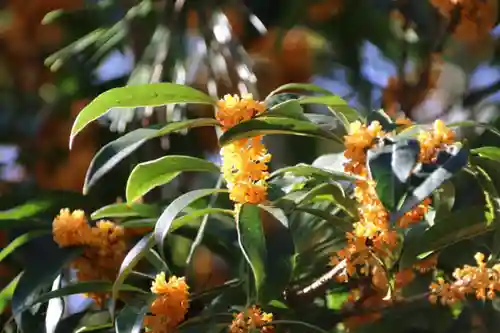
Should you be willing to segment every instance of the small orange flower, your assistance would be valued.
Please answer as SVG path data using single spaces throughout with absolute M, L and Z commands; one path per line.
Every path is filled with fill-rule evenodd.
M 244 312 L 241 312 L 236 315 L 229 328 L 229 333 L 248 333 L 252 332 L 257 329 L 262 333 L 274 333 L 274 327 L 269 325 L 263 326 L 264 325 L 271 322 L 273 319 L 273 315 L 269 313 L 262 312 L 258 307 L 252 306 Z

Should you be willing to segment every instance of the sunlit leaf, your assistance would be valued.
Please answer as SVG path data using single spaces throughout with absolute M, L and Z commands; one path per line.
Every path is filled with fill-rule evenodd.
M 318 93 L 326 95 L 333 95 L 333 93 L 332 92 L 321 87 L 313 84 L 303 83 L 288 83 L 290 84 L 285 84 L 277 88 L 271 92 L 269 94 L 266 98 L 266 101 L 274 95 L 275 95 L 282 92 L 293 90 L 297 90 L 311 92 Z
M 153 296 L 143 302 L 135 302 L 139 304 L 126 304 L 124 308 L 120 310 L 115 322 L 115 329 L 116 333 L 141 333 L 143 326 L 143 319 L 145 315 L 148 311 L 151 304 L 155 296 Z
M 129 175 L 126 188 L 126 196 L 127 202 L 132 202 L 138 199 L 155 187 L 168 183 L 182 172 L 209 172 L 220 173 L 220 168 L 210 161 L 188 156 L 176 155 L 169 155 L 158 159 L 142 163 L 136 166 Z
M 308 118 L 304 115 L 303 108 L 297 100 L 293 99 L 292 100 L 288 100 L 273 106 L 266 112 L 261 115 L 267 117 L 273 117 L 271 116 L 290 118 L 304 121 L 308 121 Z
M 83 191 L 85 193 L 102 177 L 120 162 L 135 151 L 146 142 L 151 139 L 175 132 L 187 129 L 208 126 L 214 126 L 218 124 L 217 120 L 210 118 L 199 118 L 170 123 L 164 126 L 156 125 L 150 127 L 137 129 L 126 134 L 115 140 L 108 143 L 98 151 L 91 162 L 86 174 Z
M 337 181 L 356 181 L 357 177 L 341 172 L 331 171 L 324 169 L 305 164 L 297 164 L 299 165 L 289 167 L 285 167 L 274 171 L 269 177 L 272 178 L 279 176 L 285 175 L 288 173 L 295 175 L 293 176 L 314 177 L 319 177 L 326 178 Z
M 500 148 L 498 147 L 481 147 L 479 148 L 471 149 L 471 153 L 479 155 L 481 157 L 490 159 L 496 161 L 500 162 Z
M 338 113 L 343 115 L 348 122 L 352 122 L 361 119 L 360 114 L 356 110 L 349 106 L 345 100 L 338 96 L 330 95 L 332 96 L 323 96 L 303 97 L 297 101 L 301 104 L 319 104 L 328 106 L 334 113 Z M 344 123 L 344 121 L 342 121 L 346 127 L 349 123 Z
M 334 134 L 323 129 L 319 126 L 308 121 L 303 121 L 290 118 L 278 117 L 259 117 L 254 119 L 241 123 L 231 128 L 220 137 L 220 142 L 222 146 L 226 145 L 236 140 L 269 134 L 283 134 L 303 136 L 308 136 L 327 140 L 343 146 L 343 141 Z
M 112 108 L 126 108 L 152 106 L 157 106 L 171 104 L 185 103 L 208 104 L 215 105 L 214 99 L 202 92 L 193 88 L 184 85 L 171 83 L 153 83 L 155 84 L 136 85 L 114 88 L 107 91 L 99 95 L 80 112 L 75 120 L 71 130 L 70 143 L 71 148 L 74 137 L 91 122 L 97 119 Z
M 6 246 L 0 251 L 0 262 L 4 260 L 7 256 L 11 254 L 17 249 L 23 245 L 27 243 L 33 239 L 45 235 L 49 234 L 52 232 L 43 230 L 44 231 L 32 231 L 17 237 Z
M 91 218 L 95 220 L 105 218 L 113 218 L 136 217 L 154 217 L 158 216 L 160 212 L 158 207 L 149 204 L 135 203 L 116 203 L 109 205 L 105 206 L 97 210 L 91 214 Z

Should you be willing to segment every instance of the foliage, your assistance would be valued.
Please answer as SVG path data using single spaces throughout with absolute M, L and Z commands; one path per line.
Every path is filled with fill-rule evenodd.
M 193 156 L 171 155 L 137 164 L 126 183 L 127 202 L 109 205 L 92 212 L 61 210 L 51 224 L 40 224 L 29 228 L 0 253 L 2 259 L 32 244 L 42 246 L 45 254 L 29 251 L 23 273 L 1 292 L 3 300 L 11 299 L 14 323 L 25 333 L 44 326 L 46 332 L 102 331 L 131 332 L 171 330 L 182 332 L 216 331 L 246 332 L 250 330 L 308 332 L 383 330 L 406 312 L 433 313 L 432 325 L 416 316 L 408 317 L 390 332 L 406 332 L 412 329 L 435 331 L 453 326 L 474 302 L 473 298 L 492 301 L 500 289 L 498 258 L 500 252 L 498 174 L 499 147 L 472 148 L 457 141 L 454 132 L 439 120 L 431 126 L 413 124 L 407 119 L 391 119 L 382 110 L 366 118 L 346 113 L 345 101 L 313 86 L 289 85 L 284 89 L 298 91 L 292 100 L 272 94 L 260 103 L 249 96 L 226 96 L 217 102 L 194 88 L 165 84 L 154 86 L 155 94 L 144 85 L 106 91 L 81 111 L 74 125 L 71 138 L 112 107 L 124 104 L 130 106 L 209 102 L 215 109 L 215 120 L 183 121 L 148 128 L 133 141 L 124 140 L 130 133 L 105 146 L 112 154 L 97 154 L 89 169 L 94 171 L 98 162 L 109 173 L 123 158 L 145 141 L 171 131 L 200 125 L 220 127 L 221 166 Z M 271 158 L 260 138 L 278 133 L 331 141 L 338 153 L 317 159 L 322 163 L 302 164 L 268 172 L 267 165 Z M 139 200 L 152 189 L 170 182 L 186 172 L 219 173 L 219 180 L 210 187 L 192 189 L 170 201 Z M 333 132 L 312 121 L 301 105 L 310 101 L 331 106 L 331 121 L 347 120 Z M 2 229 L 11 226 L 10 221 L 26 221 L 36 218 L 44 208 L 44 202 L 33 202 L 1 213 Z M 227 274 L 216 283 L 198 281 L 200 265 L 219 274 L 211 261 L 199 263 L 200 256 L 207 251 L 221 259 Z M 68 314 L 68 295 L 85 294 L 95 300 L 87 309 Z M 472 190 L 463 188 L 464 181 L 478 191 L 473 203 L 460 199 Z M 476 251 L 477 266 L 467 266 L 450 276 L 450 270 L 471 261 Z M 344 156 L 344 167 L 332 169 L 335 160 Z M 179 239 L 187 240 L 186 253 L 179 252 Z M 460 259 L 449 260 L 450 251 L 460 251 Z M 100 181 L 97 170 L 86 188 Z M 458 311 L 435 304 L 440 301 Z

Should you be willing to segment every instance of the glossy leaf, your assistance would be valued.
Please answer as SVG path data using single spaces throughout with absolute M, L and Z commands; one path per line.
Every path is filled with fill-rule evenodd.
M 356 201 L 347 196 L 342 187 L 337 184 L 324 183 L 315 187 L 302 196 L 297 199 L 297 204 L 302 205 L 314 200 L 317 196 L 325 196 L 329 200 L 336 205 L 350 216 L 354 218 L 358 218 L 357 205 L 358 205 Z
M 305 115 L 302 107 L 297 100 L 293 99 L 294 100 L 288 100 L 281 103 L 275 105 L 261 116 L 268 117 L 274 117 L 272 116 L 290 118 L 304 121 L 308 121 L 308 119 Z
M 12 298 L 12 296 L 16 287 L 20 277 L 23 273 L 21 272 L 4 287 L 3 288 L 0 292 L 0 313 L 4 313 L 5 308 L 8 306 Z
M 361 119 L 359 113 L 348 105 L 348 104 L 345 100 L 338 96 L 330 95 L 332 96 L 323 96 L 303 97 L 297 101 L 301 104 L 318 104 L 325 105 L 331 108 L 335 114 L 339 113 L 343 115 L 348 122 L 352 122 Z M 343 125 L 348 125 L 347 123 Z
M 17 249 L 23 245 L 27 243 L 33 239 L 44 235 L 51 234 L 51 232 L 43 230 L 44 231 L 35 231 L 29 232 L 20 236 L 19 236 L 12 241 L 5 247 L 0 251 L 0 262 L 4 260 L 7 256 L 11 254 Z
M 439 166 L 417 187 L 409 193 L 407 195 L 404 199 L 398 211 L 391 216 L 391 220 L 395 221 L 406 212 L 410 210 L 432 194 L 443 182 L 449 179 L 457 172 L 467 165 L 469 154 L 469 150 L 463 147 L 454 146 L 450 152 L 440 152 L 437 158 Z
M 305 164 L 297 164 L 299 165 L 289 167 L 285 167 L 277 170 L 270 174 L 270 178 L 286 175 L 288 173 L 292 174 L 299 177 L 319 177 L 326 178 L 337 181 L 356 181 L 357 177 L 341 172 L 331 171 L 324 169 Z
M 44 247 L 40 249 L 38 255 L 42 256 L 45 255 L 48 260 L 30 260 L 29 264 L 20 278 L 12 299 L 12 310 L 15 315 L 19 314 L 25 310 L 37 298 L 37 294 L 44 288 L 51 284 L 64 266 L 81 254 L 81 249 L 60 249 L 51 239 L 47 239 L 47 242 L 41 243 Z
M 331 141 L 343 146 L 343 141 L 334 134 L 323 129 L 319 126 L 308 121 L 302 121 L 294 119 L 281 117 L 259 117 L 254 119 L 241 123 L 231 128 L 222 135 L 219 140 L 222 146 L 226 145 L 236 140 L 269 134 L 283 134 L 313 137 Z
M 112 287 L 111 297 L 110 312 L 112 317 L 114 318 L 115 314 L 116 301 L 118 297 L 119 292 L 122 290 L 124 281 L 143 257 L 145 256 L 154 245 L 154 240 L 153 235 L 149 234 L 145 236 L 131 248 L 125 257 L 120 267 L 119 272 L 116 278 Z
M 170 133 L 192 128 L 210 126 L 214 126 L 218 124 L 217 120 L 210 118 L 199 118 L 170 123 L 162 127 L 158 125 L 150 127 L 137 129 L 126 134 L 115 140 L 108 143 L 98 151 L 91 162 L 86 174 L 83 191 L 83 193 L 87 193 L 90 188 L 101 178 L 120 162 L 149 140 L 154 138 L 163 136 Z
M 337 228 L 344 232 L 352 232 L 352 223 L 350 223 L 345 219 L 338 217 L 327 212 L 323 210 L 306 207 L 300 207 L 295 210 L 310 214 L 320 218 L 330 223 L 332 227 Z
M 472 238 L 490 231 L 494 230 L 495 225 L 486 225 L 487 218 L 483 207 L 472 206 L 474 207 L 466 207 L 449 215 L 441 221 L 428 228 L 416 237 L 407 237 L 404 243 L 403 252 L 400 263 L 402 269 L 409 267 L 418 259 L 419 255 L 432 251 L 436 251 L 444 248 L 463 240 Z
M 273 91 L 266 97 L 266 101 L 273 96 L 281 92 L 292 90 L 298 90 L 310 92 L 319 93 L 325 95 L 332 95 L 334 94 L 330 91 L 318 86 L 313 84 L 303 83 L 288 83 L 290 84 L 285 84 L 279 87 Z
M 51 298 L 48 302 L 45 317 L 45 329 L 46 333 L 54 333 L 56 330 L 59 322 L 62 318 L 65 308 L 65 304 L 63 299 L 59 297 L 55 298 Z M 60 274 L 54 281 L 52 286 L 52 290 L 56 290 L 60 287 L 61 283 L 62 276 Z
M 154 298 L 154 296 L 140 304 L 126 304 L 124 308 L 120 310 L 115 322 L 115 333 L 141 333 L 143 326 L 143 320 L 145 315 L 148 311 L 151 304 Z
M 369 113 L 368 114 L 366 122 L 369 126 L 373 121 L 378 121 L 381 125 L 384 131 L 387 132 L 391 132 L 397 128 L 397 126 L 386 113 L 382 110 L 377 110 L 379 111 L 373 111 Z
M 19 220 L 28 218 L 36 215 L 47 210 L 50 206 L 51 208 L 52 202 L 48 200 L 36 200 L 34 201 L 30 201 L 25 203 L 21 205 L 5 211 L 0 211 L 0 226 L 2 226 L 2 220 Z
M 80 112 L 75 120 L 71 130 L 70 141 L 70 149 L 72 144 L 74 137 L 91 122 L 97 119 L 112 108 L 126 108 L 152 106 L 157 106 L 171 104 L 185 103 L 208 104 L 216 105 L 214 99 L 202 92 L 193 88 L 184 85 L 171 83 L 153 83 L 155 84 L 134 85 L 111 89 L 99 95 Z
M 472 148 L 471 153 L 479 155 L 481 157 L 490 159 L 496 161 L 500 162 L 500 148 L 498 147 L 481 147 L 479 148 L 473 149 Z
M 170 203 L 164 211 L 159 218 L 155 227 L 154 233 L 154 237 L 160 249 L 160 254 L 164 253 L 163 252 L 164 244 L 165 239 L 167 235 L 171 230 L 175 219 L 179 214 L 183 210 L 192 203 L 197 200 L 206 196 L 214 194 L 214 193 L 227 192 L 227 190 L 219 189 L 200 189 L 198 190 L 191 191 L 180 196 Z
M 443 182 L 443 183 L 438 190 L 433 193 L 433 206 L 435 207 L 436 213 L 434 220 L 437 221 L 446 216 L 449 215 L 453 208 L 456 196 L 454 184 L 450 180 Z
M 142 163 L 136 166 L 129 175 L 126 188 L 126 194 L 127 202 L 134 202 L 155 187 L 166 184 L 182 172 L 209 172 L 220 173 L 220 168 L 210 161 L 188 156 L 176 155 L 170 155 L 158 159 Z
M 293 267 L 292 257 L 294 253 L 294 248 L 289 229 L 280 224 L 282 227 L 279 231 L 265 234 L 260 216 L 260 209 L 257 205 L 243 204 L 239 209 L 237 213 L 236 221 L 238 237 L 238 241 L 243 254 L 252 271 L 254 279 L 256 293 L 259 300 L 264 302 L 273 299 L 281 294 L 291 278 Z
M 91 214 L 91 218 L 95 220 L 105 218 L 113 218 L 136 217 L 155 217 L 159 215 L 159 209 L 155 206 L 149 204 L 135 203 L 117 203 L 102 207 Z

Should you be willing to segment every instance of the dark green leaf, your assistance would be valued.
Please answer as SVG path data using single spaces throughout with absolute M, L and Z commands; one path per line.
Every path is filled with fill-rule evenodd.
M 260 301 L 265 302 L 280 296 L 291 277 L 293 266 L 292 258 L 294 253 L 294 248 L 292 239 L 288 229 L 282 225 L 279 231 L 269 233 L 265 235 L 260 215 L 260 209 L 257 205 L 243 204 L 238 211 L 236 220 L 238 236 L 238 241 L 243 254 L 246 260 L 250 266 L 253 274 L 257 296 Z
M 171 83 L 153 83 L 155 84 L 135 85 L 111 89 L 99 95 L 79 113 L 71 129 L 70 143 L 70 147 L 76 135 L 91 122 L 97 119 L 112 108 L 126 108 L 152 106 L 157 106 L 169 104 L 187 103 L 208 104 L 215 105 L 214 99 L 202 92 L 193 88 L 183 85 Z
M 127 182 L 126 191 L 127 202 L 132 202 L 138 199 L 155 187 L 166 184 L 182 172 L 188 171 L 197 172 L 209 172 L 220 173 L 219 167 L 209 161 L 194 157 L 178 155 L 170 155 L 158 159 L 142 163 L 136 166 L 131 172 Z
M 356 181 L 357 177 L 349 175 L 345 173 L 341 172 L 331 171 L 324 169 L 312 166 L 305 164 L 297 164 L 299 165 L 289 167 L 285 167 L 277 170 L 273 172 L 269 177 L 272 178 L 289 173 L 296 176 L 313 177 L 322 177 L 330 179 L 336 181 Z
M 112 287 L 112 294 L 110 308 L 110 312 L 112 317 L 114 318 L 115 314 L 116 301 L 118 297 L 119 292 L 122 290 L 124 281 L 134 268 L 139 262 L 149 251 L 154 245 L 154 240 L 153 235 L 149 234 L 145 236 L 138 242 L 129 251 L 125 257 L 120 267 L 120 269 Z
M 35 238 L 49 234 L 52 232 L 43 230 L 44 231 L 35 231 L 29 232 L 20 236 L 19 236 L 12 241 L 5 247 L 0 251 L 0 262 L 4 260 L 6 257 L 12 253 L 17 249 L 30 241 Z
M 386 132 L 390 132 L 394 131 L 397 127 L 398 126 L 394 123 L 393 123 L 391 119 L 383 110 L 378 110 L 380 111 L 373 111 L 369 113 L 367 117 L 367 121 L 366 121 L 368 125 L 372 123 L 374 121 L 378 121 L 381 125 L 384 131 Z
M 420 255 L 432 251 L 436 251 L 444 248 L 463 240 L 472 238 L 485 233 L 494 229 L 495 225 L 486 225 L 487 218 L 483 207 L 472 206 L 474 207 L 467 207 L 452 213 L 439 222 L 428 228 L 416 237 L 406 237 L 404 243 L 403 252 L 400 263 L 402 269 L 409 267 L 417 260 Z
M 324 130 L 319 126 L 308 121 L 302 121 L 294 119 L 281 117 L 260 117 L 239 124 L 231 128 L 222 135 L 219 141 L 222 146 L 226 145 L 236 140 L 269 134 L 284 134 L 315 137 L 335 142 L 340 145 L 343 145 L 343 141 L 334 134 Z
M 45 211 L 52 206 L 52 202 L 48 200 L 34 200 L 36 201 L 26 202 L 26 203 L 8 210 L 6 211 L 0 211 L 0 220 L 17 220 L 24 219 L 35 216 L 40 213 Z M 1 221 L 0 226 L 2 226 Z
M 449 180 L 444 182 L 439 189 L 434 192 L 433 197 L 434 195 L 433 203 L 436 213 L 434 220 L 437 221 L 446 216 L 450 213 L 454 205 L 455 199 L 455 188 L 453 183 Z
M 361 118 L 358 112 L 349 106 L 345 100 L 338 96 L 329 95 L 331 96 L 324 96 L 304 97 L 298 100 L 300 104 L 319 104 L 328 106 L 330 110 L 337 114 L 338 113 L 343 115 L 348 122 L 352 122 L 361 119 Z M 344 126 L 348 126 L 348 123 L 346 125 L 343 120 Z
M 333 93 L 328 90 L 325 89 L 313 84 L 303 83 L 291 83 L 280 86 L 276 89 L 270 93 L 269 94 L 266 98 L 266 101 L 269 100 L 272 96 L 284 91 L 295 90 L 299 90 L 311 92 L 320 93 L 326 95 L 333 95 Z
M 143 320 L 145 315 L 148 311 L 151 304 L 153 300 L 154 295 L 151 299 L 147 300 L 141 304 L 128 304 L 121 310 L 116 319 L 115 326 L 116 333 L 141 333 L 143 326 Z
M 15 315 L 20 314 L 24 309 L 32 304 L 38 293 L 44 288 L 51 284 L 64 266 L 81 254 L 81 249 L 61 249 L 54 243 L 50 237 L 47 241 L 43 243 L 44 247 L 40 249 L 37 258 L 45 258 L 45 260 L 30 260 L 29 264 L 20 278 L 12 299 L 12 310 Z
M 186 129 L 208 126 L 214 126 L 218 124 L 217 120 L 210 118 L 200 118 L 170 123 L 162 127 L 158 125 L 146 128 L 141 128 L 130 132 L 107 144 L 98 151 L 91 162 L 86 175 L 83 192 L 87 193 L 89 189 L 104 175 L 108 172 L 121 161 L 131 154 L 147 141 L 153 138 L 159 137 L 174 132 Z
M 357 206 L 357 202 L 346 195 L 343 189 L 340 185 L 336 184 L 323 183 L 315 187 L 305 194 L 297 199 L 297 204 L 302 205 L 314 200 L 319 196 L 325 199 L 329 200 L 337 205 L 341 209 L 345 211 L 348 215 L 356 219 L 358 217 Z
M 290 118 L 299 120 L 308 121 L 308 118 L 304 115 L 303 108 L 297 100 L 289 100 L 276 105 L 275 105 L 261 116 L 268 117 L 274 117 L 272 116 Z
M 404 199 L 397 213 L 396 213 L 391 216 L 391 220 L 394 221 L 428 197 L 445 181 L 449 179 L 466 165 L 468 161 L 469 151 L 466 147 L 453 146 L 451 152 L 445 152 L 443 151 L 438 154 L 437 161 L 438 167 L 417 187 L 409 193 L 407 195 Z
M 105 218 L 113 218 L 136 217 L 155 217 L 159 215 L 159 211 L 158 207 L 149 204 L 135 203 L 116 203 L 101 208 L 91 214 L 91 218 L 95 220 Z
M 498 147 L 479 147 L 481 148 L 472 149 L 471 152 L 480 156 L 481 157 L 490 159 L 496 161 L 500 161 L 500 148 Z
M 393 155 L 392 146 L 384 146 L 382 147 L 368 150 L 367 155 L 367 165 L 370 177 L 370 178 L 374 180 L 376 184 L 375 189 L 379 199 L 387 210 L 392 211 L 396 206 L 399 200 L 404 194 L 404 188 L 395 175 L 392 169 L 392 157 Z
M 289 226 L 288 219 L 283 210 L 277 207 L 275 207 L 269 206 L 267 205 L 262 204 L 258 206 L 270 214 L 277 220 L 286 228 L 290 227 Z
M 157 243 L 160 249 L 160 254 L 163 254 L 164 242 L 166 237 L 173 227 L 173 223 L 178 214 L 183 210 L 189 205 L 195 201 L 203 197 L 214 194 L 214 193 L 227 192 L 227 190 L 219 189 L 201 189 L 197 190 L 191 191 L 180 196 L 170 203 L 161 215 L 158 220 L 154 232 L 154 236 Z M 203 215 L 206 213 L 204 211 Z
M 339 229 L 344 232 L 352 232 L 352 223 L 350 223 L 344 219 L 331 214 L 326 211 L 312 208 L 304 207 L 300 207 L 295 210 L 310 214 L 320 218 L 330 223 L 334 227 Z

